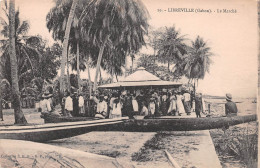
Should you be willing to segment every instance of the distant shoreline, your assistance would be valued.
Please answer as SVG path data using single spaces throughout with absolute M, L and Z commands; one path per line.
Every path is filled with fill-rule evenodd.
M 203 95 L 203 98 L 210 99 L 226 99 L 226 97 L 224 96 L 217 96 L 207 95 Z M 258 99 L 255 97 L 235 97 L 232 99 Z

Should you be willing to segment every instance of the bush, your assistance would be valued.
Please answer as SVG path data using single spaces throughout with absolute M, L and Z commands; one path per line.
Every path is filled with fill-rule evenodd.
M 215 147 L 218 152 L 222 155 L 226 155 L 233 156 L 243 162 L 249 168 L 256 168 L 257 166 L 258 150 L 258 131 L 254 129 L 246 127 L 247 128 L 243 128 L 235 126 L 236 127 L 231 127 L 220 134 L 218 130 L 218 134 L 212 137 L 215 142 Z

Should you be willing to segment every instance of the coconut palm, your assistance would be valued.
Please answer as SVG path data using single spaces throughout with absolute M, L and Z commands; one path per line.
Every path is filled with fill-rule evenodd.
M 175 63 L 182 59 L 183 55 L 188 52 L 186 50 L 186 44 L 183 42 L 187 39 L 185 39 L 185 35 L 181 35 L 179 30 L 176 30 L 175 26 L 172 27 L 168 28 L 167 28 L 158 34 L 160 36 L 159 37 L 155 42 L 156 45 L 158 50 L 158 61 L 162 63 L 167 63 L 168 65 L 168 71 L 170 71 L 170 65 L 171 63 Z
M 69 38 L 71 26 L 73 19 L 77 3 L 78 3 L 78 0 L 73 0 L 73 1 L 70 11 L 69 15 L 68 20 L 66 23 L 65 36 L 64 34 L 63 46 L 61 62 L 61 78 L 64 78 L 65 70 L 65 65 L 68 49 Z M 63 81 L 65 81 L 61 79 L 60 86 L 61 90 L 64 91 L 64 85 L 65 85 Z
M 23 81 L 24 81 L 29 77 L 34 76 L 35 70 L 37 67 L 35 63 L 39 61 L 41 54 L 38 49 L 39 49 L 43 46 L 41 46 L 42 41 L 40 37 L 36 36 L 26 36 L 29 29 L 29 26 L 28 21 L 21 21 L 19 15 L 19 10 L 17 10 L 15 16 L 15 37 L 16 51 L 18 75 L 18 80 L 20 88 L 20 89 L 23 88 Z M 3 74 L 3 78 L 7 79 L 10 83 L 12 83 L 11 78 L 11 65 L 8 48 L 9 48 L 9 26 L 8 22 L 4 18 L 0 18 L 1 20 L 1 24 L 3 28 L 0 33 L 4 37 L 0 42 L 0 49 L 2 52 L 1 59 L 1 63 L 2 67 L 1 71 Z M 9 19 L 9 15 L 6 11 L 6 18 Z M 3 10 L 8 10 L 7 4 L 5 9 Z
M 14 0 L 10 0 L 9 3 L 9 29 L 10 27 L 9 36 L 9 51 L 11 66 L 12 85 L 12 89 L 13 95 L 12 93 L 13 99 L 14 112 L 15 120 L 15 124 L 26 124 L 27 122 L 23 113 L 21 106 L 20 96 L 19 89 L 18 81 L 18 77 L 17 66 L 18 68 L 16 53 L 15 34 L 15 2 Z
M 103 54 L 107 54 L 111 56 L 115 53 L 121 57 L 125 60 L 126 55 L 129 55 L 136 52 L 145 44 L 144 37 L 147 31 L 148 27 L 147 18 L 148 20 L 148 13 L 142 2 L 138 1 L 128 0 L 120 1 L 122 0 L 96 0 L 88 6 L 85 11 L 86 12 L 82 17 L 82 34 L 86 40 L 92 43 L 99 48 L 99 51 L 97 59 L 95 80 L 94 81 L 94 91 L 96 90 L 97 84 L 97 80 L 99 73 L 102 60 Z
M 58 39 L 62 41 L 63 43 L 63 47 L 61 61 L 61 74 L 60 89 L 62 93 L 62 95 L 65 90 L 65 84 L 63 78 L 64 78 L 65 70 L 66 59 L 68 56 L 68 47 L 72 23 L 74 19 L 76 7 L 77 7 L 78 0 L 68 1 L 70 0 L 61 1 L 63 0 L 58 0 L 55 7 L 51 9 L 46 18 L 47 22 L 47 26 L 49 30 L 53 32 L 52 34 L 54 38 L 54 39 Z M 71 3 L 71 8 L 65 8 L 65 9 L 70 11 L 68 17 L 64 17 L 67 12 L 66 11 L 65 12 L 64 7 L 70 5 Z M 59 23 L 62 21 L 62 24 Z
M 78 81 L 79 85 L 78 86 L 80 89 L 80 66 L 82 66 L 82 61 L 84 61 L 82 52 L 82 48 L 86 48 L 87 47 L 83 45 L 83 42 L 81 38 L 79 20 L 82 13 L 89 2 L 90 1 L 84 0 L 77 0 L 77 2 L 72 0 L 58 0 L 55 7 L 51 9 L 46 18 L 47 22 L 47 27 L 51 32 L 52 30 L 52 35 L 55 40 L 59 40 L 64 43 L 65 41 L 65 34 L 66 30 L 68 34 L 67 40 L 68 40 L 67 55 L 67 59 L 68 57 L 69 52 L 73 53 L 73 55 L 76 55 L 75 59 L 76 60 L 71 63 L 76 66 Z M 65 70 L 63 71 L 64 68 L 66 63 L 65 59 L 64 62 L 65 61 L 61 68 L 62 72 L 66 71 Z M 68 32 L 69 27 L 65 27 L 68 26 L 71 25 L 70 32 Z M 68 59 L 67 60 L 67 67 L 69 66 Z M 69 23 L 69 18 L 71 19 L 71 23 Z M 63 72 L 60 76 L 64 76 Z M 75 5 L 77 3 L 80 5 Z M 69 47 L 71 48 L 69 51 Z M 61 83 L 62 85 L 65 83 Z M 63 47 L 65 47 L 64 44 Z
M 189 56 L 186 62 L 185 69 L 187 71 L 186 76 L 190 79 L 195 81 L 196 79 L 197 81 L 197 85 L 199 79 L 204 79 L 205 75 L 208 71 L 209 74 L 209 68 L 212 62 L 211 57 L 213 54 L 214 53 L 210 52 L 210 47 L 208 47 L 208 45 L 201 37 L 197 36 L 197 38 L 192 42 L 192 46 L 189 50 Z

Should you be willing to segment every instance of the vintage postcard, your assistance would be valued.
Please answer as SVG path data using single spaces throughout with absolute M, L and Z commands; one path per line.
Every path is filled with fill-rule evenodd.
M 0 145 L 0 168 L 14 167 L 53 168 L 59 167 L 72 168 L 96 167 L 177 168 L 257 168 L 259 164 L 258 159 L 258 123 L 257 116 L 259 89 L 259 2 L 255 0 L 157 0 L 0 0 Z

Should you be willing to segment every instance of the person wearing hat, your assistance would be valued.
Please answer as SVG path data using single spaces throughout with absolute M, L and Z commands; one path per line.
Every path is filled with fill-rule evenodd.
M 203 110 L 202 98 L 202 94 L 201 93 L 197 93 L 195 96 L 195 111 L 197 118 L 200 118 L 201 117 L 201 113 Z
M 236 102 L 235 104 L 232 100 L 232 95 L 229 93 L 226 94 L 226 99 L 227 103 L 225 105 L 225 112 L 226 116 L 230 117 L 231 116 L 236 116 L 238 111 L 236 104 Z

